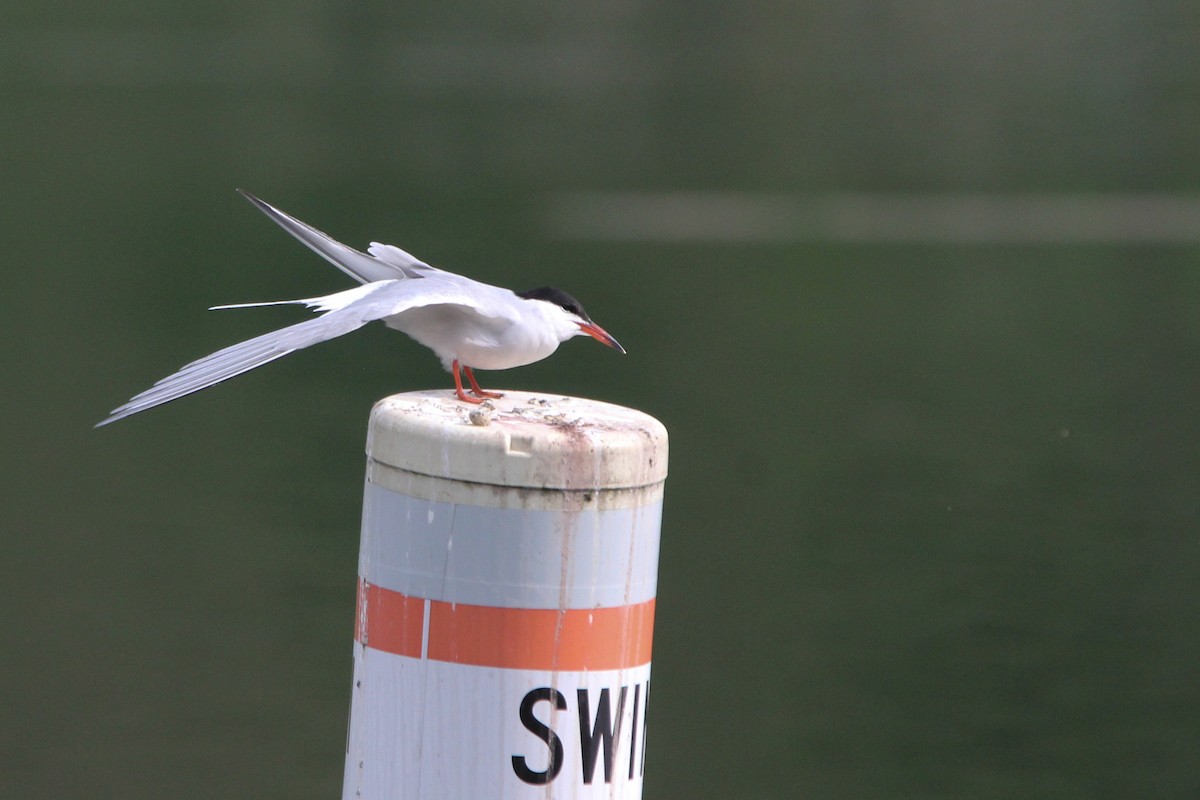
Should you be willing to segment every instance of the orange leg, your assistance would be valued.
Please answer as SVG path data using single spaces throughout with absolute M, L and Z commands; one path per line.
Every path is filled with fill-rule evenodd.
M 454 379 L 456 390 L 456 395 L 458 399 L 464 402 L 475 404 L 481 404 L 483 399 L 472 398 L 465 393 L 462 384 L 460 373 L 460 365 L 457 359 L 452 362 L 452 372 Z M 469 379 L 474 385 L 474 379 L 469 368 L 462 368 L 466 370 Z
M 475 377 L 472 369 L 464 366 L 463 369 L 468 379 L 474 394 L 481 398 L 498 398 L 503 397 L 503 393 L 482 390 Z

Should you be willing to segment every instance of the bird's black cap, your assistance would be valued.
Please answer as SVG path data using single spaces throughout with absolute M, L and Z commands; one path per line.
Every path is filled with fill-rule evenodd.
M 517 296 L 525 299 L 546 301 L 556 305 L 578 316 L 585 321 L 591 322 L 590 318 L 577 300 L 563 290 L 553 287 L 539 287 L 528 291 L 516 292 Z

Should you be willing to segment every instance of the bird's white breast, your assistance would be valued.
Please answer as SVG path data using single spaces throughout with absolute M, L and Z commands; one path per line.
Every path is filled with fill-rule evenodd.
M 518 321 L 485 316 L 467 306 L 452 304 L 438 304 L 411 309 L 387 318 L 385 322 L 391 328 L 402 331 L 437 354 L 447 370 L 455 359 L 465 366 L 485 370 L 499 370 L 525 365 L 544 359 L 556 350 L 560 340 L 553 328 L 543 325 L 522 324 Z

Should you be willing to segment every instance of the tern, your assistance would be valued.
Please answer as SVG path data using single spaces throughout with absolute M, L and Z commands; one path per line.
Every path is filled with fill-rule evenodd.
M 561 343 L 575 336 L 587 335 L 623 354 L 625 349 L 590 318 L 578 301 L 560 289 L 543 287 L 521 292 L 493 286 L 426 264 L 398 247 L 372 242 L 366 254 L 343 244 L 239 188 L 239 192 L 286 231 L 362 285 L 322 297 L 217 306 L 210 310 L 296 304 L 321 312 L 321 316 L 235 344 L 190 363 L 112 411 L 96 428 L 197 392 L 306 347 L 348 333 L 378 319 L 432 350 L 453 377 L 457 399 L 474 405 L 503 395 L 481 389 L 473 370 L 501 370 L 530 364 L 550 356 Z M 473 397 L 463 390 L 462 375 L 466 376 Z

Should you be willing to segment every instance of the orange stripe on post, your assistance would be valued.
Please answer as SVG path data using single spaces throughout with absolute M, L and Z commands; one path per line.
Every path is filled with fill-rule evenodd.
M 445 662 L 510 669 L 579 671 L 620 669 L 650 664 L 655 603 L 653 599 L 642 603 L 620 607 L 562 610 L 509 608 L 431 601 L 427 658 Z M 361 582 L 356 640 L 371 648 L 413 658 L 421 658 L 424 600 Z
M 432 602 L 428 658 L 447 662 L 514 669 L 576 671 L 618 669 L 639 666 L 650 662 L 654 611 L 654 600 L 632 606 L 569 610 L 508 608 Z
M 408 596 L 359 580 L 355 633 L 356 640 L 364 645 L 377 650 L 414 658 L 421 658 L 425 599 Z

